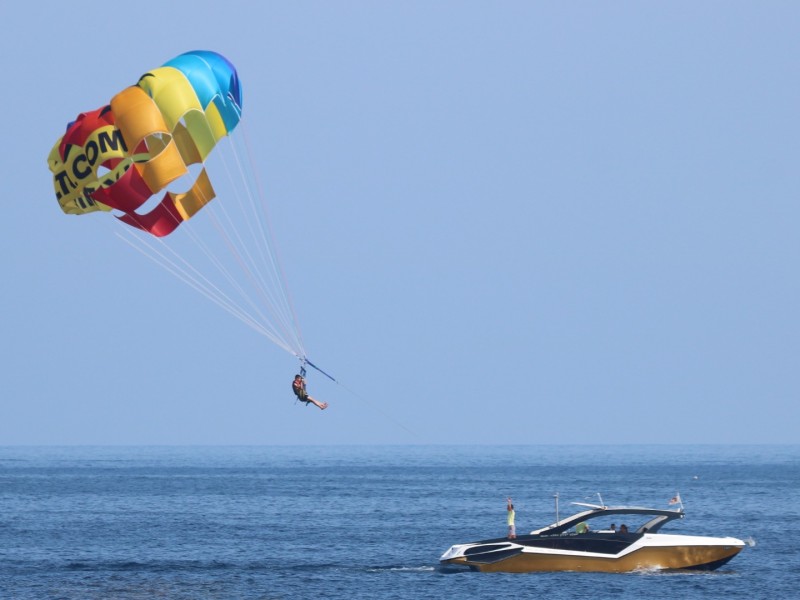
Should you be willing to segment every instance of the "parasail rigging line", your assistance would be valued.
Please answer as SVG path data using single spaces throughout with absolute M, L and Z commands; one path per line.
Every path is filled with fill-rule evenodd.
M 131 239 L 123 239 L 169 272 L 284 349 L 299 358 L 306 355 L 296 315 L 277 253 L 277 246 L 273 239 L 263 192 L 254 173 L 252 157 L 246 152 L 251 166 L 249 170 L 235 146 L 236 135 L 227 138 L 236 168 L 232 168 L 224 152 L 218 153 L 228 177 L 230 189 L 225 192 L 225 198 L 207 204 L 202 212 L 217 234 L 215 241 L 222 244 L 222 248 L 214 247 L 195 231 L 199 226 L 180 228 L 170 236 L 169 244 L 164 238 L 156 238 L 165 252 L 158 252 L 146 239 L 151 240 L 151 236 L 133 234 Z M 200 265 L 195 251 L 185 254 L 196 258 L 189 260 L 179 248 L 183 238 L 190 240 L 192 244 L 200 249 L 208 264 Z M 218 274 L 217 279 L 205 272 L 209 266 Z M 228 288 L 229 292 L 222 291 L 218 276 Z M 193 220 L 200 221 L 202 215 L 196 215 Z M 176 259 L 165 256 L 166 251 Z M 259 190 L 258 198 L 253 190 Z
M 262 281 L 260 288 L 262 294 L 275 290 L 279 295 L 279 299 L 273 303 L 276 314 L 288 333 L 294 340 L 301 356 L 305 354 L 303 341 L 290 290 L 281 265 L 279 251 L 267 209 L 266 195 L 260 183 L 251 152 L 247 146 L 241 151 L 236 145 L 242 141 L 239 136 L 232 136 L 231 150 L 237 166 L 240 181 L 246 182 L 244 193 L 235 195 L 241 210 L 250 216 L 246 220 L 254 247 L 258 249 L 260 262 L 255 261 L 248 251 L 250 263 Z M 231 172 L 227 164 L 226 155 L 222 153 L 221 158 L 233 183 L 237 179 Z M 247 136 L 247 128 L 245 124 L 240 131 L 242 136 Z M 241 242 L 240 247 L 247 251 L 249 245 Z M 225 205 L 221 202 L 219 206 L 224 212 Z M 258 269 L 259 264 L 265 265 L 266 269 Z M 247 161 L 240 157 L 243 152 Z
M 377 404 L 370 402 L 364 397 L 354 391 L 310 361 L 307 357 L 300 357 L 300 376 L 306 377 L 306 365 L 310 366 L 328 378 L 350 394 L 365 403 L 369 404 L 384 417 L 413 436 L 419 439 L 421 437 L 387 412 L 381 409 Z
M 209 282 L 203 283 L 204 277 L 201 273 L 196 277 L 160 252 L 132 230 L 128 232 L 129 239 L 117 232 L 118 237 L 181 281 L 185 283 L 257 332 L 266 337 L 280 347 L 293 354 L 295 352 L 282 339 L 271 331 L 259 320 L 246 312 L 213 284 Z M 176 256 L 179 260 L 183 260 L 180 256 Z M 193 268 L 189 264 L 189 269 Z M 166 247 L 170 252 L 170 248 Z
M 386 411 L 381 408 L 377 403 L 371 402 L 366 398 L 362 396 L 340 382 L 336 381 L 340 386 L 349 393 L 361 401 L 370 405 L 375 410 L 387 419 L 410 434 L 419 439 L 419 435 L 410 429 Z
M 299 321 L 295 309 L 290 287 L 284 271 L 279 246 L 274 243 L 276 239 L 266 201 L 267 195 L 264 190 L 259 173 L 253 160 L 253 154 L 250 143 L 249 129 L 246 124 L 242 129 L 242 134 L 245 156 L 247 156 L 250 167 L 249 171 L 252 175 L 259 198 L 265 199 L 258 204 L 262 218 L 257 221 L 268 230 L 263 236 L 265 240 L 274 242 L 268 244 L 270 250 L 268 254 L 272 258 L 274 271 L 280 282 L 280 287 L 283 291 L 290 314 L 290 318 L 298 337 L 301 347 L 304 347 Z
M 310 361 L 306 356 L 301 359 L 301 374 L 305 377 L 305 366 L 306 364 L 310 366 L 328 378 L 335 383 L 339 383 L 334 377 Z

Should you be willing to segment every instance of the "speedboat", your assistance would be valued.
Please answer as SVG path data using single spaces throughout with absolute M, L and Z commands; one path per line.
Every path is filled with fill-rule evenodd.
M 662 526 L 671 521 L 684 518 L 683 507 L 674 511 L 630 506 L 610 506 L 575 503 L 590 508 L 546 527 L 511 539 L 499 538 L 451 546 L 440 558 L 440 563 L 445 571 L 466 569 L 484 572 L 588 571 L 595 572 L 627 572 L 639 570 L 672 570 L 676 569 L 713 570 L 725 564 L 741 551 L 745 544 L 742 540 L 731 537 L 712 537 L 658 533 Z M 640 523 L 636 526 L 624 525 L 623 521 Z

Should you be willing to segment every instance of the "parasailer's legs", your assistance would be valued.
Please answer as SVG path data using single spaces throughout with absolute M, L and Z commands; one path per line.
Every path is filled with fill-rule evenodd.
M 309 396 L 306 396 L 306 401 L 312 403 L 320 409 L 323 410 L 328 407 L 328 403 L 326 402 L 320 402 Z

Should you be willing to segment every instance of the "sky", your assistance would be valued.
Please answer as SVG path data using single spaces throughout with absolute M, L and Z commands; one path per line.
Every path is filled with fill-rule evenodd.
M 800 4 L 789 2 L 292 1 L 274 2 L 143 1 L 119 5 L 81 0 L 42 8 L 36 3 L 6 2 L 0 10 L 0 46 L 6 93 L 2 158 L 5 202 L 2 250 L 0 445 L 145 444 L 792 444 L 800 442 L 800 301 L 799 38 Z M 235 63 L 244 88 L 244 120 L 309 358 L 336 377 L 340 386 L 312 371 L 308 381 L 310 394 L 331 403 L 326 411 L 295 404 L 289 386 L 299 362 L 119 241 L 120 225 L 107 213 L 74 217 L 59 210 L 46 160 L 51 147 L 78 113 L 99 107 L 149 69 L 193 48 L 216 50 Z

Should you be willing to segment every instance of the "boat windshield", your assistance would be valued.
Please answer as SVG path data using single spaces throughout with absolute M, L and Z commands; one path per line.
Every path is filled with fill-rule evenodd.
M 531 532 L 533 534 L 548 535 L 579 534 L 591 532 L 602 532 L 635 533 L 656 532 L 666 523 L 675 519 L 681 519 L 684 515 L 682 511 L 677 511 L 641 508 L 637 507 L 604 507 L 578 513 L 542 529 Z

